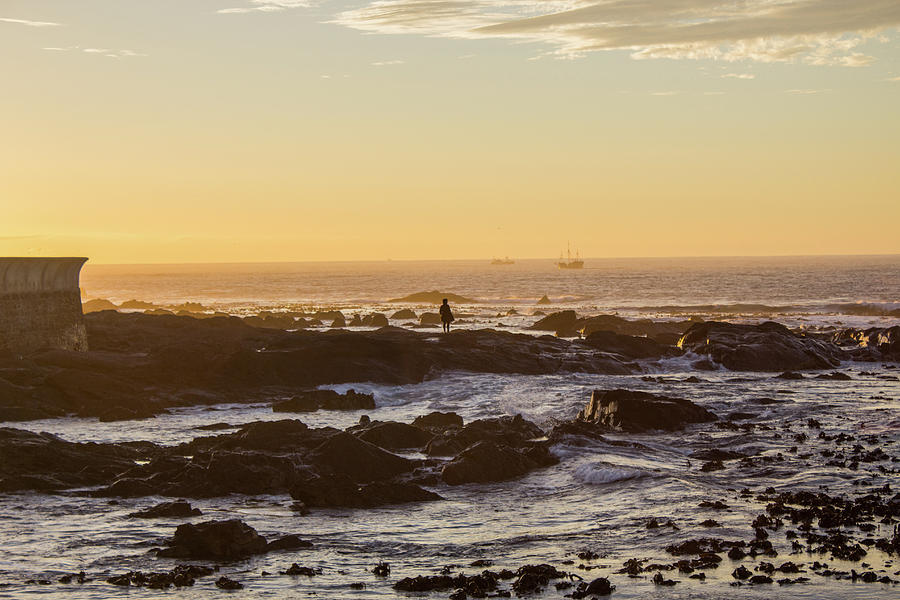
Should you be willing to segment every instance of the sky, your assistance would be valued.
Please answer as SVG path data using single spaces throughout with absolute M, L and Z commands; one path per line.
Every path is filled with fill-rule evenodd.
M 0 0 L 0 256 L 88 255 L 94 263 L 148 263 L 555 257 L 568 241 L 587 257 L 857 254 L 900 254 L 900 2 L 892 0 L 141 0 Z

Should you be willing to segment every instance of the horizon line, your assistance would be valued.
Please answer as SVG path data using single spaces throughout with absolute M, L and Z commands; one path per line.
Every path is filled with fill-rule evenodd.
M 394 262 L 402 263 L 423 262 L 489 262 L 498 256 L 477 258 L 404 258 L 325 260 L 266 260 L 244 261 L 196 261 L 174 262 L 132 262 L 128 263 L 94 262 L 89 258 L 86 267 L 94 265 L 99 266 L 203 266 L 208 265 L 231 266 L 236 265 L 313 264 L 381 263 Z M 900 257 L 900 252 L 892 253 L 862 253 L 856 254 L 834 253 L 810 254 L 779 254 L 767 255 L 763 254 L 731 255 L 640 256 L 581 257 L 582 261 L 595 260 L 603 261 L 616 260 L 690 260 L 699 259 L 798 258 L 879 257 Z M 545 261 L 554 262 L 559 258 L 546 256 L 536 257 L 508 257 L 515 261 Z M 46 257 L 19 257 L 22 258 L 57 258 L 58 257 Z M 5 258 L 20 258 L 18 257 L 1 257 Z

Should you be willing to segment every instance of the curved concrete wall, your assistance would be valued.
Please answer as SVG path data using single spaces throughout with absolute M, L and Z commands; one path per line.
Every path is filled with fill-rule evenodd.
M 0 258 L 0 349 L 23 354 L 43 348 L 55 348 L 71 350 L 87 350 L 86 332 L 83 320 L 79 283 L 80 270 L 87 259 L 79 257 L 63 258 Z

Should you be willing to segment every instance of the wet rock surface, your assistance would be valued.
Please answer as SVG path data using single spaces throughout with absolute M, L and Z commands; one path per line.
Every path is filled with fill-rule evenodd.
M 578 417 L 581 420 L 620 430 L 638 432 L 656 429 L 673 431 L 684 428 L 687 424 L 711 422 L 718 419 L 713 413 L 687 400 L 654 395 L 646 392 L 617 389 L 608 391 L 594 390 L 588 404 Z
M 740 371 L 791 371 L 813 369 L 826 369 L 835 367 L 846 357 L 838 347 L 829 342 L 795 333 L 783 325 L 773 322 L 767 322 L 757 325 L 738 324 L 713 321 L 693 324 L 677 343 L 680 348 L 708 358 L 731 370 Z
M 112 420 L 149 418 L 175 406 L 245 401 L 266 396 L 280 398 L 298 396 L 275 410 L 309 411 L 321 408 L 342 409 L 370 408 L 373 404 L 358 397 L 338 397 L 325 393 L 309 395 L 309 390 L 319 385 L 368 381 L 394 384 L 419 382 L 438 371 L 535 374 L 577 371 L 600 373 L 629 373 L 638 368 L 619 358 L 584 346 L 574 348 L 565 340 L 486 330 L 453 332 L 435 344 L 432 335 L 388 326 L 374 331 L 290 331 L 250 326 L 237 317 L 199 318 L 149 314 L 128 314 L 106 311 L 85 316 L 91 352 L 46 351 L 26 357 L 0 357 L 0 419 L 27 420 L 75 414 L 81 416 L 100 416 Z
M 118 444 L 72 443 L 47 433 L 37 433 L 11 428 L 0 428 L 0 492 L 10 492 L 22 490 L 54 491 L 76 487 L 97 485 L 134 466 L 134 460 L 143 456 L 142 444 Z
M 159 557 L 195 559 L 235 560 L 267 552 L 267 540 L 250 526 L 237 519 L 221 521 L 209 521 L 196 524 L 184 524 L 178 526 L 167 548 L 158 551 Z

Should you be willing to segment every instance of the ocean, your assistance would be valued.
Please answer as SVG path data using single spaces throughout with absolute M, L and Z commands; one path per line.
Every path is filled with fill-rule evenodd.
M 896 458 L 900 442 L 900 370 L 889 363 L 844 363 L 848 381 L 808 378 L 788 381 L 767 374 L 693 370 L 691 356 L 642 362 L 642 373 L 631 375 L 564 373 L 541 376 L 440 373 L 421 383 L 406 385 L 362 383 L 325 386 L 340 391 L 351 388 L 375 394 L 375 411 L 323 411 L 295 416 L 311 426 L 349 427 L 365 413 L 375 419 L 406 422 L 432 411 L 456 411 L 465 421 L 518 413 L 547 429 L 576 415 L 595 389 L 624 388 L 689 399 L 719 415 L 752 421 L 753 426 L 734 431 L 708 424 L 673 433 L 610 434 L 605 441 L 568 440 L 552 447 L 560 463 L 505 483 L 434 486 L 444 501 L 364 510 L 316 510 L 303 517 L 290 510 L 288 496 L 232 496 L 191 501 L 205 513 L 193 520 L 239 517 L 266 536 L 297 533 L 314 543 L 313 549 L 270 554 L 220 567 L 222 572 L 246 585 L 236 594 L 212 587 L 213 576 L 183 590 L 117 589 L 103 579 L 130 570 L 165 570 L 174 563 L 151 555 L 184 519 L 135 520 L 126 514 L 165 500 L 157 497 L 114 500 L 71 494 L 0 494 L 0 597 L 89 598 L 446 598 L 450 593 L 396 593 L 391 585 L 402 577 L 437 574 L 446 565 L 471 574 L 481 570 L 468 565 L 479 559 L 493 561 L 492 570 L 548 562 L 589 580 L 606 575 L 617 588 L 612 598 L 897 598 L 897 585 L 833 579 L 806 571 L 809 583 L 732 587 L 735 563 L 727 558 L 701 582 L 673 572 L 675 587 L 656 586 L 647 574 L 634 579 L 617 572 L 628 558 L 671 563 L 663 547 L 695 537 L 753 538 L 750 522 L 766 508 L 756 496 L 766 488 L 824 490 L 833 495 L 858 495 L 871 488 L 899 485 L 896 467 L 862 462 L 854 470 L 827 464 L 835 436 L 847 434 L 868 450 L 879 446 Z M 539 317 L 533 312 L 572 309 L 581 314 L 615 313 L 631 318 L 684 319 L 690 316 L 749 322 L 773 320 L 808 329 L 900 324 L 900 256 L 834 257 L 635 259 L 587 259 L 584 270 L 559 271 L 550 260 L 525 260 L 504 266 L 472 261 L 119 266 L 87 265 L 81 278 L 86 299 L 104 298 L 118 304 L 134 298 L 163 306 L 198 301 L 210 310 L 246 316 L 261 311 L 309 311 L 334 307 L 349 314 L 393 311 L 407 305 L 387 301 L 424 290 L 450 291 L 476 301 L 455 306 L 462 328 L 500 327 L 523 332 Z M 171 446 L 198 437 L 197 427 L 220 422 L 235 424 L 287 418 L 249 397 L 244 403 L 182 408 L 148 420 L 102 423 L 94 419 L 69 418 L 0 424 L 56 434 L 69 441 L 112 442 L 146 440 Z M 805 553 L 791 554 L 788 526 L 770 535 L 780 557 L 743 560 L 742 564 L 825 561 L 835 570 L 861 569 L 860 564 Z M 703 472 L 694 454 L 718 447 L 761 458 L 747 465 L 733 460 L 721 471 Z M 900 561 L 871 550 L 865 568 L 897 578 Z M 51 580 L 83 569 L 94 581 L 80 585 L 34 585 L 26 580 Z M 277 575 L 293 563 L 323 569 L 317 577 Z M 381 560 L 392 565 L 388 579 L 376 577 L 370 570 Z M 891 524 L 883 523 L 867 535 L 890 538 Z M 551 586 L 535 598 L 561 598 L 566 593 Z M 645 524 L 653 518 L 678 526 L 649 529 Z M 727 508 L 701 508 L 700 502 L 719 500 Z M 584 561 L 575 555 L 589 549 L 596 558 Z M 711 518 L 719 524 L 712 529 L 700 525 Z M 535 305 L 546 294 L 551 305 Z M 429 306 L 411 303 L 417 313 Z

